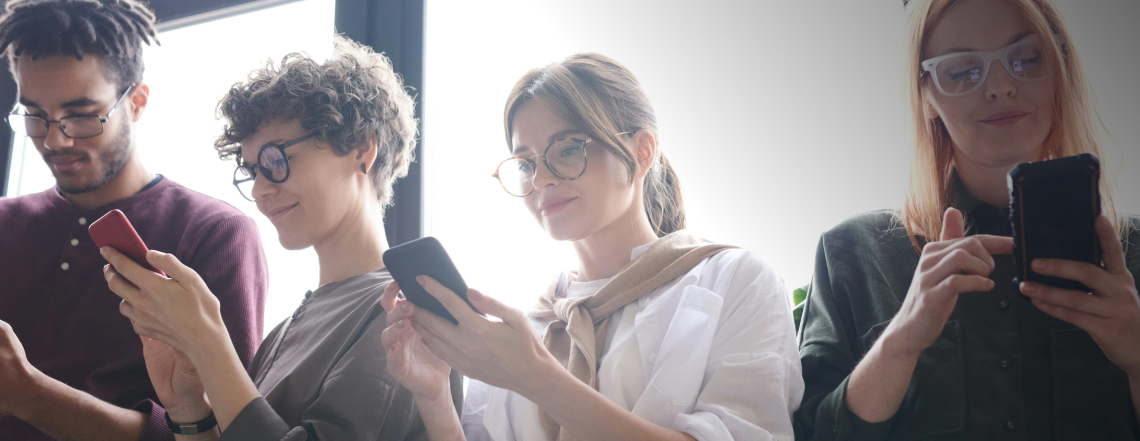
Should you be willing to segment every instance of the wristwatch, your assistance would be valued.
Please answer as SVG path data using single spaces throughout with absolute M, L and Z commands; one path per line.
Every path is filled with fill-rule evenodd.
M 167 413 L 165 417 L 167 425 L 173 434 L 182 435 L 196 435 L 212 429 L 217 425 L 217 421 L 212 411 L 205 419 L 191 423 L 174 423 Z

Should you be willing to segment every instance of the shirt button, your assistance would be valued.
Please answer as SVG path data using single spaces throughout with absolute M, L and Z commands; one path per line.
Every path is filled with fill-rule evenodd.
M 1012 361 L 1008 359 L 1002 359 L 999 364 L 1002 369 L 1009 369 L 1012 365 Z
M 1009 308 L 1010 304 L 1011 303 L 1007 300 L 1003 299 L 1004 300 L 999 301 L 998 305 L 999 309 L 1004 311 L 1005 310 Z
M 66 271 L 67 270 L 68 270 L 70 266 L 69 263 L 65 262 L 64 261 L 61 265 L 61 269 Z
M 81 217 L 78 219 L 78 223 L 81 225 L 86 225 L 87 221 L 85 217 Z
M 70 244 L 73 246 L 78 246 L 80 240 L 72 238 L 74 239 L 71 239 Z
M 1017 423 L 1012 420 L 1008 420 L 1004 425 L 1007 431 L 1008 431 L 1012 432 L 1017 430 Z

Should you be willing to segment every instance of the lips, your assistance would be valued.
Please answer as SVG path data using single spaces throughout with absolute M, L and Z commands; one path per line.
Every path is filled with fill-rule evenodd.
M 561 211 L 572 202 L 578 198 L 574 197 L 562 197 L 560 198 L 555 198 L 544 201 L 539 208 L 543 216 L 548 216 Z
M 271 220 L 275 220 L 298 205 L 299 203 L 289 205 L 281 206 L 270 210 L 265 213 L 267 217 Z
M 74 156 L 57 155 L 49 158 L 45 158 L 48 164 L 57 171 L 68 172 L 76 170 L 86 161 L 84 157 Z
M 1008 110 L 992 114 L 982 119 L 980 122 L 1000 126 L 1005 126 L 1013 124 L 1019 121 L 1028 114 L 1028 112 L 1015 110 Z

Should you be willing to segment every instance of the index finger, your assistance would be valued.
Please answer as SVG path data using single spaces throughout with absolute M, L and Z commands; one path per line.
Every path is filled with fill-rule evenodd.
M 153 277 L 159 277 L 156 273 L 141 266 L 114 248 L 106 245 L 99 250 L 104 257 L 114 268 L 118 274 L 137 286 L 142 286 L 149 283 Z
M 384 310 L 388 311 L 392 311 L 395 309 L 400 289 L 399 284 L 394 280 L 386 286 L 381 299 L 381 305 Z
M 1006 237 L 980 234 L 971 237 L 978 239 L 986 250 L 988 252 L 992 255 L 1010 255 L 1013 251 L 1013 238 Z
M 479 316 L 472 308 L 450 289 L 428 276 L 422 275 L 417 277 L 417 282 L 431 295 L 436 298 L 455 319 L 461 323 Z

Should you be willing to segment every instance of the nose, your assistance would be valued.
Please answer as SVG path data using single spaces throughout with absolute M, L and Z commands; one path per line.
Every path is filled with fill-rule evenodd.
M 991 61 L 990 71 L 988 77 L 985 81 L 984 87 L 986 99 L 991 101 L 996 100 L 1000 97 L 1012 98 L 1016 96 L 1017 90 L 1017 80 L 1009 74 L 1000 60 L 996 59 Z
M 259 171 L 255 179 L 251 191 L 251 195 L 256 201 L 260 201 L 279 192 L 278 184 L 271 182 Z
M 43 142 L 45 147 L 50 150 L 54 150 L 62 148 L 72 147 L 74 144 L 74 139 L 65 136 L 59 123 L 48 123 L 48 132 Z
M 541 190 L 545 188 L 550 188 L 555 187 L 562 181 L 559 177 L 553 173 L 543 160 L 540 159 L 536 161 L 535 174 L 531 181 L 535 189 Z

